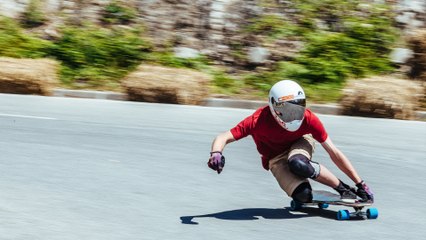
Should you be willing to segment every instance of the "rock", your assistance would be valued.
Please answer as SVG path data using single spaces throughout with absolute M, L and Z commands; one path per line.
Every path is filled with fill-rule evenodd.
M 183 47 L 177 47 L 175 48 L 174 49 L 174 53 L 176 57 L 187 59 L 196 58 L 200 56 L 200 52 L 197 50 L 191 48 Z
M 414 119 L 416 110 L 419 106 L 419 101 L 423 93 L 422 94 L 423 89 L 420 83 L 410 80 L 400 79 L 393 77 L 386 77 L 382 76 L 363 79 L 358 79 L 349 81 L 344 91 L 343 97 L 339 104 L 342 106 L 342 114 L 354 116 L 375 117 L 385 118 L 408 119 Z
M 400 0 L 398 5 L 399 5 L 400 10 L 405 11 L 411 11 L 415 12 L 424 13 L 426 10 L 426 4 L 424 0 Z
M 401 48 L 394 48 L 390 55 L 391 60 L 393 63 L 402 64 L 406 63 L 413 55 L 413 51 L 411 49 Z
M 122 84 L 128 95 L 128 99 L 132 101 L 139 101 L 165 103 L 184 104 L 197 105 L 202 103 L 209 93 L 208 88 L 208 84 L 211 80 L 211 76 L 194 70 L 172 68 L 150 65 L 140 65 L 136 71 L 132 73 L 123 80 Z
M 0 2 L 0 15 L 5 15 L 3 16 L 14 18 L 18 18 L 23 11 L 24 13 L 25 7 L 26 9 L 26 4 L 10 0 L 3 0 L 1 1 Z
M 53 13 L 60 11 L 61 6 L 61 2 L 56 0 L 45 0 L 43 7 L 44 8 L 46 12 Z
M 19 59 L 0 57 L 0 92 L 4 93 L 25 94 L 52 95 L 54 87 L 58 85 L 58 78 L 57 73 L 59 65 L 57 62 L 49 59 Z
M 258 47 L 252 47 L 247 51 L 249 51 L 248 55 L 250 63 L 258 64 L 262 64 L 266 63 L 270 54 L 268 50 L 266 48 Z

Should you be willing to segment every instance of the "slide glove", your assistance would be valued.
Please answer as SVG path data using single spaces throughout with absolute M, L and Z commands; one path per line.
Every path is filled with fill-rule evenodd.
M 364 181 L 359 182 L 361 183 L 356 184 L 357 190 L 357 195 L 361 198 L 363 202 L 368 202 L 373 203 L 374 201 L 374 194 L 372 191 Z
M 208 162 L 208 166 L 212 169 L 216 171 L 217 171 L 218 174 L 220 174 L 224 167 L 225 163 L 225 158 L 222 154 L 221 152 L 217 151 L 216 152 L 212 152 L 210 153 L 210 157 Z

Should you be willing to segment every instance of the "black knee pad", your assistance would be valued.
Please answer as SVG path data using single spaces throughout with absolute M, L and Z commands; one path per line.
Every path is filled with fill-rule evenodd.
M 304 182 L 298 186 L 294 191 L 291 196 L 294 200 L 300 203 L 305 203 L 312 202 L 312 197 L 313 199 L 312 192 L 312 188 L 309 182 Z
M 289 167 L 291 172 L 296 175 L 306 178 L 310 178 L 314 179 L 318 176 L 320 171 L 320 167 L 318 163 L 310 161 L 307 157 L 301 154 L 298 154 L 291 156 L 288 160 Z

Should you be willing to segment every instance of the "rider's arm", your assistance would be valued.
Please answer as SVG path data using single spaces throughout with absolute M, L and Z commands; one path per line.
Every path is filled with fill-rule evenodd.
M 227 144 L 235 141 L 234 137 L 231 132 L 232 131 L 226 131 L 228 132 L 224 132 L 218 135 L 217 135 L 212 144 L 211 148 L 211 152 L 217 152 L 215 151 L 222 152 L 224 148 L 226 145 Z
M 332 160 L 340 170 L 344 172 L 349 178 L 353 180 L 354 183 L 360 183 L 362 180 L 349 160 L 333 143 L 330 138 L 329 136 L 325 141 L 321 144 L 327 152 Z

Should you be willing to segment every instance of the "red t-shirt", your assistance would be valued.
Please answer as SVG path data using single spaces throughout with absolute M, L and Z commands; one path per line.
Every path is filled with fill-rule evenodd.
M 321 122 L 317 116 L 307 108 L 305 111 L 305 116 L 302 125 L 297 131 L 293 132 L 287 131 L 276 122 L 270 111 L 269 106 L 265 106 L 258 109 L 251 115 L 246 118 L 236 126 L 230 130 L 236 140 L 252 135 L 258 151 L 261 155 L 263 167 L 267 170 L 269 169 L 268 164 L 269 160 L 289 149 L 294 142 L 306 134 L 312 134 L 315 140 L 321 143 L 327 139 L 328 135 Z

